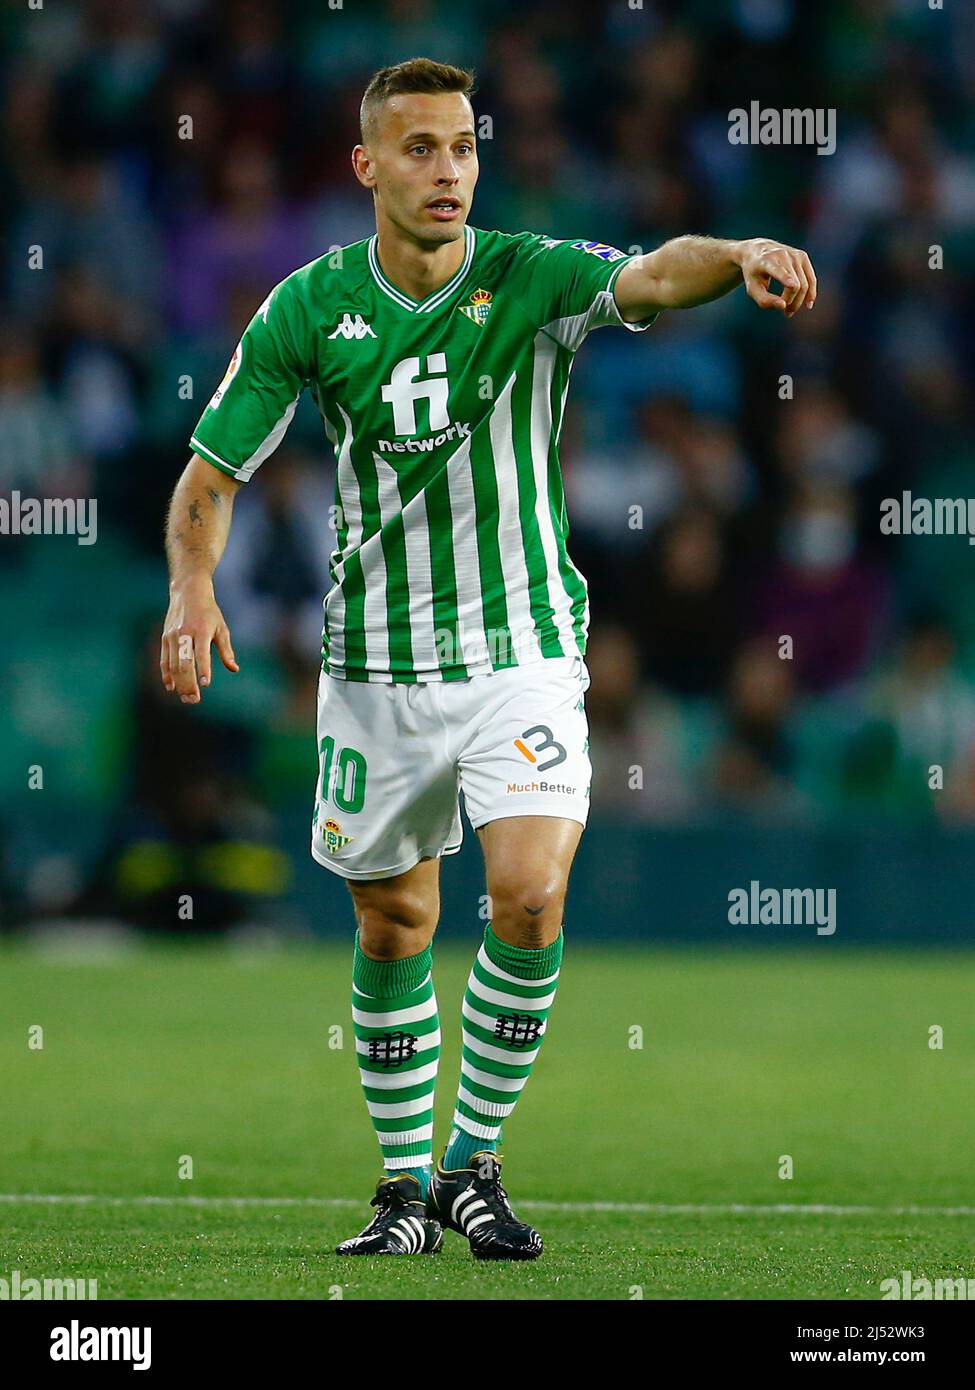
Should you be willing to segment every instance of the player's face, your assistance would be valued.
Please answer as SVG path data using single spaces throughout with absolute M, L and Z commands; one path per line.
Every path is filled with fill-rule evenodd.
M 409 235 L 426 244 L 443 244 L 462 237 L 479 171 L 472 109 L 469 100 L 461 93 L 400 95 L 388 99 L 378 114 L 377 127 L 365 153 L 380 212 Z

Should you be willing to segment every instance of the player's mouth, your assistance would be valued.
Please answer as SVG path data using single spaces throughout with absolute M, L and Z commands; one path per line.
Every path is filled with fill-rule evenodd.
M 436 219 L 442 221 L 451 221 L 459 217 L 462 211 L 462 204 L 459 199 L 448 196 L 435 199 L 426 205 L 426 209 Z

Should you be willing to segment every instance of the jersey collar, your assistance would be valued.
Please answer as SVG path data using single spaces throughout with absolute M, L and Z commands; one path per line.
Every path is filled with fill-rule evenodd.
M 452 278 L 422 301 L 417 301 L 393 285 L 384 275 L 379 264 L 377 250 L 378 234 L 373 235 L 368 244 L 368 263 L 372 274 L 379 288 L 399 305 L 410 312 L 427 314 L 436 309 L 452 295 L 470 270 L 476 247 L 475 230 L 465 223 L 465 255 L 460 267 Z

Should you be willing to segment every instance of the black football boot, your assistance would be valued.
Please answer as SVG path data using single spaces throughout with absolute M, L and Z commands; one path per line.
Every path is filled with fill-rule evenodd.
M 427 1214 L 418 1179 L 408 1174 L 381 1178 L 370 1204 L 378 1208 L 376 1215 L 360 1234 L 341 1243 L 335 1251 L 340 1255 L 412 1255 L 437 1253 L 443 1242 L 443 1231 L 438 1221 Z
M 479 1259 L 528 1260 L 537 1258 L 543 1251 L 542 1238 L 536 1230 L 516 1219 L 500 1179 L 501 1169 L 500 1157 L 496 1153 L 486 1150 L 473 1154 L 467 1168 L 446 1171 L 439 1164 L 432 1177 L 427 1200 L 427 1216 L 467 1237 L 472 1254 Z

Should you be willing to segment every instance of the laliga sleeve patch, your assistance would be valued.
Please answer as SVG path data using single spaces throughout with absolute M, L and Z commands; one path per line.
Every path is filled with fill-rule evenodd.
M 238 372 L 242 358 L 242 343 L 238 343 L 231 358 L 224 376 L 220 384 L 209 401 L 209 406 L 212 410 L 218 408 L 228 387 Z

